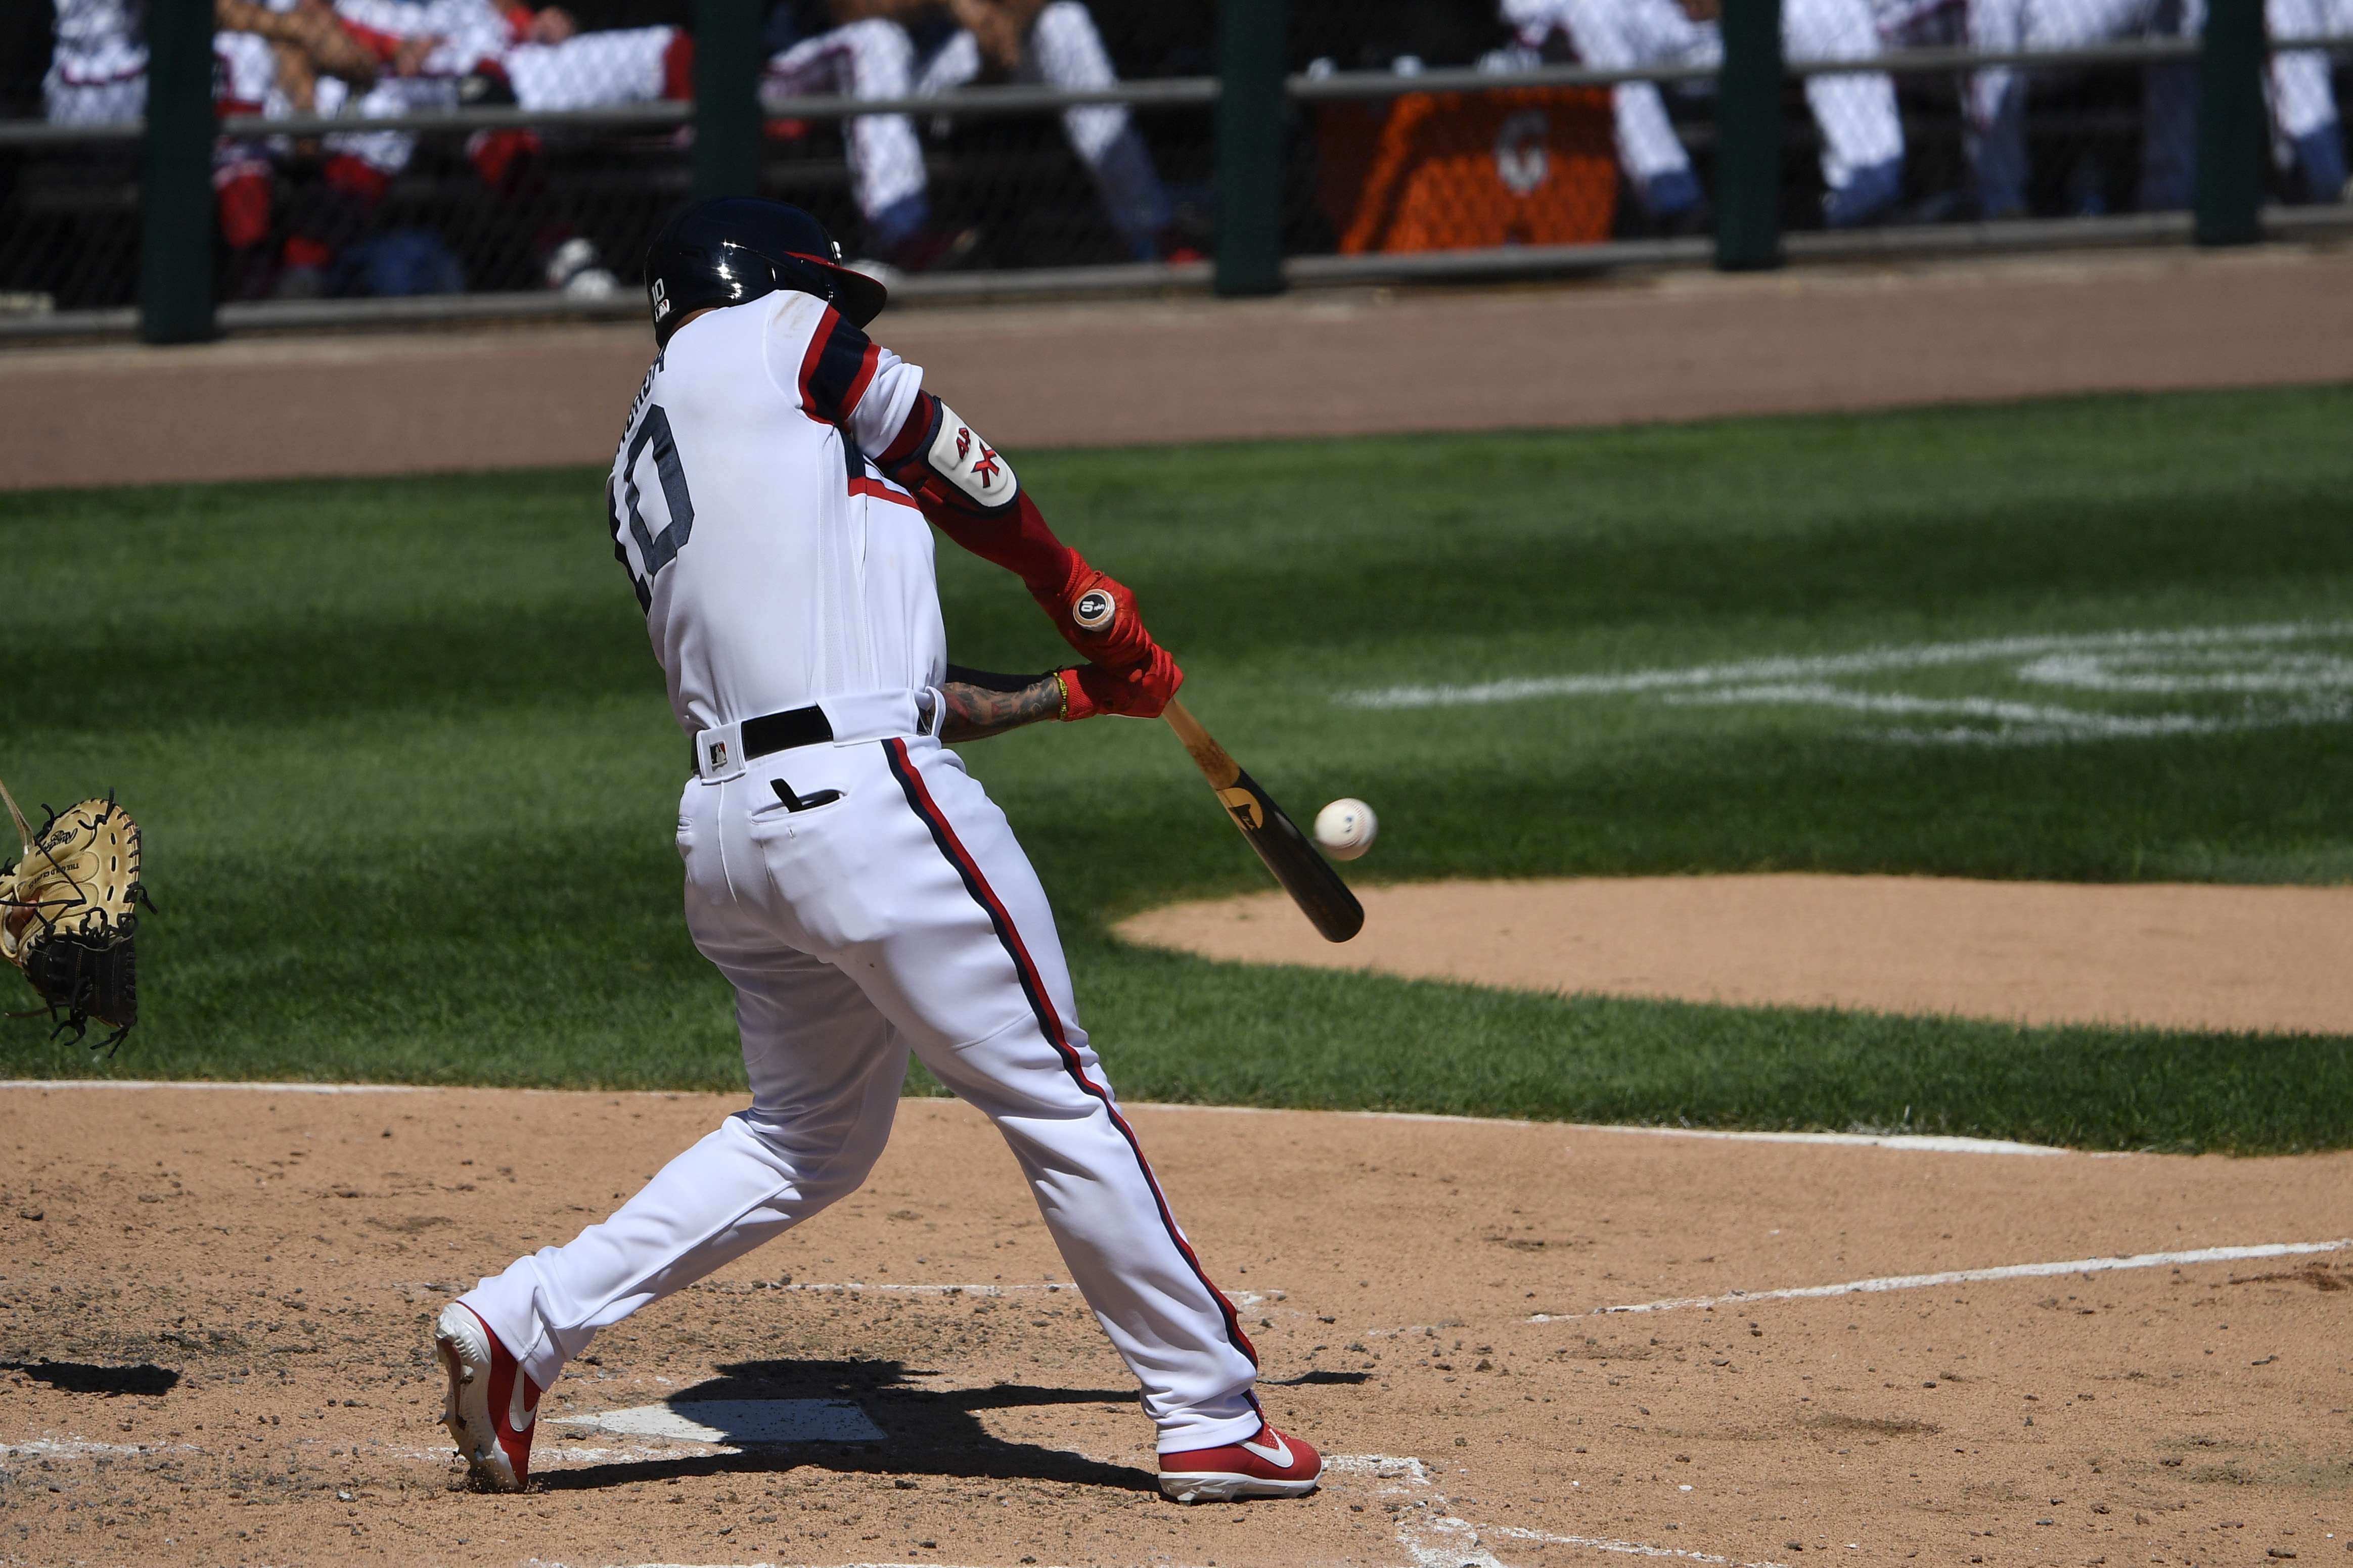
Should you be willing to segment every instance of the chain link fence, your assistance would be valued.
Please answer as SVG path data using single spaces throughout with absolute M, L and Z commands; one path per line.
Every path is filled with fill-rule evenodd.
M 212 40 L 214 300 L 221 304 L 537 293 L 570 306 L 634 309 L 635 262 L 656 226 L 692 193 L 694 33 L 655 0 L 612 0 L 590 26 L 586 7 L 471 0 L 217 0 Z M 782 0 L 765 8 L 759 100 L 758 190 L 817 212 L 857 258 L 900 276 L 1198 261 L 1211 239 L 1213 161 L 1206 9 L 1190 37 L 1145 25 L 1107 35 L 1079 0 L 1018 5 L 1023 26 L 1001 31 L 961 27 L 946 7 L 909 6 L 896 18 L 854 0 Z M 0 318 L 129 309 L 137 292 L 147 56 L 138 0 L 37 0 L 44 26 L 11 28 L 0 112 Z M 1164 78 L 1125 82 L 1113 46 Z
M 1733 254 L 1732 231 L 1757 231 L 1768 261 L 1782 234 L 1983 232 L 2182 212 L 2198 200 L 2210 0 L 1778 0 L 1778 51 L 1739 68 L 1714 0 L 1253 0 L 1245 17 L 1204 0 L 36 0 L 0 25 L 0 328 L 127 326 L 140 299 L 151 8 L 182 3 L 209 10 L 211 165 L 209 306 L 231 324 L 337 319 L 338 304 L 408 300 L 418 314 L 530 310 L 633 313 L 635 262 L 656 225 L 709 180 L 694 142 L 721 133 L 712 83 L 757 101 L 744 187 L 809 207 L 861 258 L 913 293 L 1205 284 L 1251 238 L 1292 278 L 1588 265 Z M 2263 9 L 2259 92 L 2269 155 L 2224 173 L 2273 205 L 2350 212 L 2340 95 L 2353 85 L 2353 0 L 2211 0 Z M 1262 79 L 1280 93 L 1260 121 L 1230 118 L 1250 25 L 1282 57 Z M 740 7 L 756 58 L 697 60 L 698 25 Z M 1275 177 L 1237 180 L 1255 160 Z
M 1377 43 L 1346 37 L 1356 6 L 1302 0 L 1295 28 L 1293 94 L 1308 120 L 1297 153 L 1314 160 L 1317 173 L 1284 220 L 1293 252 L 1411 252 L 1512 245 L 1704 238 L 1714 236 L 1723 44 L 1715 0 L 1501 0 L 1492 12 L 1499 35 L 1484 41 L 1444 11 L 1393 19 Z M 1780 0 L 1779 227 L 1788 231 L 1875 229 L 2185 212 L 2194 200 L 2203 5 L 2197 0 Z M 2263 85 L 2274 153 L 2260 178 L 2265 201 L 2331 208 L 2350 201 L 2338 94 L 2353 85 L 2353 0 L 2267 0 L 2272 54 Z

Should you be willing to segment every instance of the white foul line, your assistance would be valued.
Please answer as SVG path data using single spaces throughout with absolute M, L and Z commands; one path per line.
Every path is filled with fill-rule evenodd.
M 1178 1102 L 1124 1101 L 1129 1110 L 1265 1115 L 1301 1114 L 1351 1119 L 1444 1123 L 1517 1128 L 1557 1127 L 1568 1131 L 1620 1133 L 1746 1142 L 1874 1147 L 1920 1152 L 2048 1155 L 2069 1153 L 2064 1148 L 1993 1139 L 1906 1133 L 1750 1131 L 1634 1124 L 1553 1122 L 1432 1113 L 1221 1105 Z M 508 1089 L 481 1085 L 425 1085 L 218 1080 L 69 1079 L 0 1079 L 0 1090 L 226 1090 L 334 1095 L 339 1094 L 476 1092 L 675 1099 L 702 1090 L 614 1090 L 578 1089 Z M 849 1289 L 984 1289 L 980 1286 L 898 1287 L 851 1285 Z M 828 1290 L 844 1288 L 828 1284 L 789 1288 Z
M 2353 634 L 2353 621 L 2341 620 L 2083 634 L 2007 636 L 1946 643 L 1875 647 L 1842 655 L 1768 657 L 1685 668 L 1504 679 L 1469 685 L 1405 685 L 1338 693 L 1332 700 L 1339 706 L 1377 710 L 1488 704 L 1569 696 L 1631 695 L 1761 682 L 1786 682 L 1938 668 L 2003 658 L 2272 644 Z
M 1247 1115 L 1309 1114 L 1334 1118 L 1532 1129 L 1548 1127 L 1578 1133 L 1617 1133 L 1708 1140 L 1879 1148 L 1916 1152 L 2040 1155 L 2063 1155 L 2073 1152 L 2065 1148 L 2003 1140 L 1947 1135 L 1862 1131 L 1798 1131 L 1696 1128 L 1633 1123 L 1626 1124 L 1540 1121 L 1524 1119 L 1478 1117 L 1451 1114 L 1352 1110 L 1323 1110 L 1280 1107 L 1226 1106 L 1180 1102 L 1125 1101 L 1125 1110 L 1155 1112 L 1213 1112 Z
M 89 1090 L 97 1089 L 151 1090 L 154 1089 L 250 1091 L 323 1095 L 382 1093 L 396 1094 L 427 1092 L 441 1086 L 361 1083 L 332 1083 L 290 1081 L 93 1079 L 0 1079 L 0 1090 Z
M 1637 1314 L 1781 1300 L 1820 1298 L 1933 1288 L 1962 1283 L 2073 1275 L 2336 1252 L 2353 1246 L 2353 1238 L 2321 1242 L 2262 1244 L 2011 1265 L 1917 1275 L 1882 1277 L 1833 1284 L 1748 1292 L 1736 1291 L 1721 1296 L 1672 1299 L 1594 1309 L 1588 1315 Z M 1527 1321 L 1573 1321 L 1578 1314 L 1538 1314 Z
M 1397 1538 L 1416 1568 L 1507 1568 L 1484 1543 L 1490 1538 L 1578 1548 L 1605 1553 L 1719 1565 L 1723 1568 L 1788 1568 L 1778 1563 L 1743 1563 L 1701 1550 L 1652 1545 L 1621 1539 L 1556 1534 L 1511 1526 L 1482 1526 L 1449 1511 L 1449 1500 L 1435 1490 L 1436 1482 L 1424 1460 L 1410 1456 L 1325 1455 L 1325 1475 L 1395 1484 L 1377 1487 L 1375 1494 L 1409 1500 L 1395 1515 Z

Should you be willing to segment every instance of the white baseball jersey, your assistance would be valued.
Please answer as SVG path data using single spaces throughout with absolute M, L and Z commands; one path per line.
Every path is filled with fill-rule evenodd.
M 744 305 L 711 311 L 677 331 L 645 379 L 611 469 L 607 498 L 616 552 L 637 592 L 679 722 L 690 732 L 844 694 L 919 690 L 943 679 L 946 656 L 929 527 L 906 491 L 884 479 L 864 454 L 883 449 L 903 423 L 921 385 L 921 371 L 878 346 L 819 299 L 782 289 Z
M 55 44 L 51 68 L 58 79 L 71 86 L 91 85 L 139 76 L 144 71 L 147 58 L 141 8 L 133 0 L 56 0 Z
M 504 14 L 488 0 L 335 0 L 334 10 L 343 20 L 376 33 L 401 39 L 433 37 L 441 41 L 421 64 L 422 76 L 456 76 L 472 69 L 483 59 L 496 60 L 512 40 L 512 28 Z

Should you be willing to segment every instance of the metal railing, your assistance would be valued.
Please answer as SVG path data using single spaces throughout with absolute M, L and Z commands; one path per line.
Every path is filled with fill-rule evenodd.
M 2201 75 L 2199 135 L 2206 144 L 2262 121 L 2264 56 L 2307 50 L 2353 58 L 2353 37 L 2263 39 L 2259 0 L 2214 0 L 2204 37 L 2150 37 L 2052 50 L 1978 51 L 1961 47 L 1904 47 L 1857 59 L 1781 59 L 1778 45 L 1760 54 L 1754 30 L 1725 26 L 1723 59 L 1606 70 L 1567 64 L 1501 71 L 1473 68 L 1270 73 L 1135 80 L 1084 90 L 1019 83 L 868 100 L 844 94 L 762 96 L 754 120 L 828 126 L 886 114 L 975 123 L 1115 104 L 1132 110 L 1211 110 L 1219 116 L 1218 266 L 1189 262 L 1026 268 L 1021 272 L 906 277 L 893 289 L 906 299 L 1020 299 L 1118 290 L 1264 291 L 1266 288 L 1373 279 L 1432 280 L 1588 272 L 1629 267 L 1776 265 L 1782 256 L 1823 259 L 2094 245 L 2243 242 L 2264 234 L 2353 226 L 2353 211 L 2262 209 L 2262 161 L 2203 148 L 2196 215 L 2147 213 L 1988 223 L 1901 224 L 1853 233 L 1782 234 L 1779 153 L 1742 171 L 1720 165 L 1713 235 L 1650 238 L 1609 235 L 1584 244 L 1523 244 L 1491 249 L 1320 255 L 1283 237 L 1293 219 L 1280 177 L 1262 177 L 1299 154 L 1297 116 L 1356 104 L 1372 110 L 1411 95 L 1511 93 L 1544 89 L 1750 84 L 1743 93 L 1719 93 L 1714 122 L 1685 133 L 1694 149 L 1781 145 L 1788 105 L 1772 85 L 1862 74 L 1955 79 L 2000 67 L 2041 73 L 2194 66 Z M 158 305 L 0 318 L 0 337 L 121 332 L 138 322 L 151 339 L 266 329 L 512 316 L 596 318 L 635 313 L 635 302 L 513 294 L 196 304 L 182 279 L 177 328 L 160 330 Z M 702 140 L 727 123 L 692 102 L 663 100 L 554 112 L 500 106 L 379 115 L 211 116 L 206 102 L 199 135 L 232 141 L 317 138 L 382 132 L 448 139 L 480 132 L 643 134 L 689 128 Z M 195 123 L 185 91 L 155 119 L 93 126 L 0 121 L 0 153 L 35 157 L 74 148 L 152 146 Z M 150 267 L 173 251 L 143 194 L 137 204 Z M 670 179 L 682 191 L 689 177 L 683 163 Z M 706 9 L 745 0 L 701 0 Z M 1255 163 L 1261 178 L 1237 181 Z M 14 287 L 0 271 L 0 297 Z

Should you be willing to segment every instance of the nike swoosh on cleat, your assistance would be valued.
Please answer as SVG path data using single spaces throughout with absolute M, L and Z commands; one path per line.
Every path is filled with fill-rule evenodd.
M 1289 1469 L 1294 1462 L 1294 1456 L 1282 1434 L 1269 1427 L 1273 1442 L 1272 1447 L 1264 1447 L 1252 1441 L 1243 1440 L 1239 1446 L 1248 1452 L 1266 1460 L 1280 1468 Z
M 511 1392 L 508 1415 L 509 1428 L 518 1436 L 528 1433 L 535 1422 L 535 1405 L 526 1409 L 523 1401 L 527 1380 L 518 1367 Z

